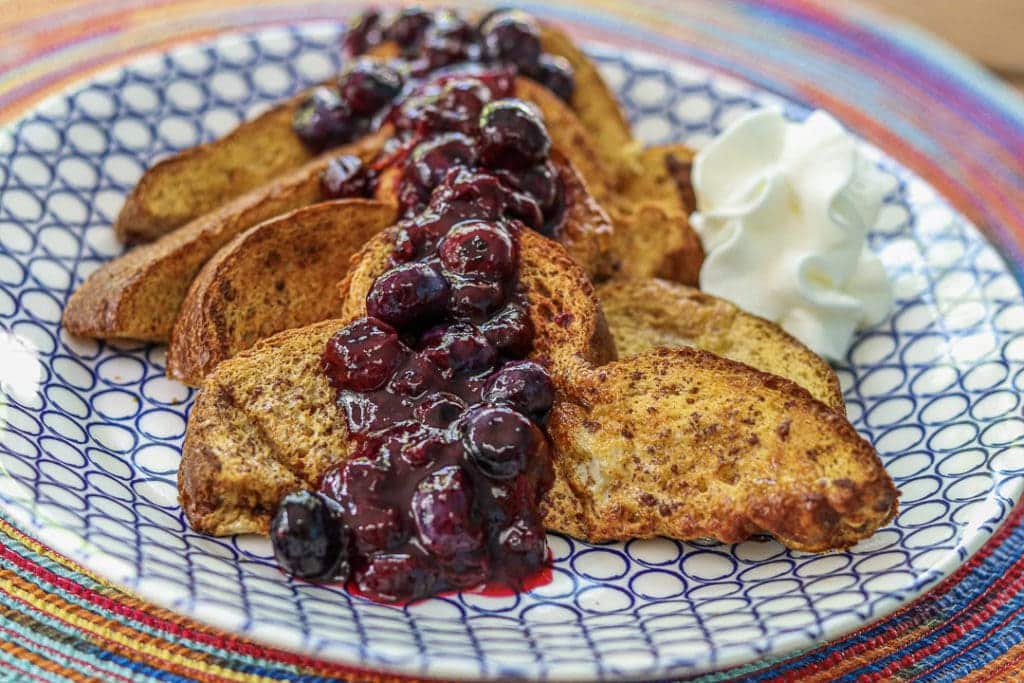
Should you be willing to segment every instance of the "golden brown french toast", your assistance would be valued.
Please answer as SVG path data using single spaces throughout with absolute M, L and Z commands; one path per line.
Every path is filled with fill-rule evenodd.
M 299 167 L 316 156 L 290 131 L 295 108 L 302 97 L 296 97 L 275 106 L 252 120 L 241 124 L 223 138 L 185 150 L 159 162 L 146 171 L 127 198 L 114 225 L 115 233 L 121 241 L 131 244 L 151 241 L 170 231 L 214 210 L 227 202 Z
M 240 125 L 224 137 L 170 156 L 147 170 L 127 199 L 115 223 L 115 234 L 128 244 L 148 242 L 296 169 L 317 156 L 293 132 L 292 123 L 297 106 L 308 93 L 302 93 Z M 591 62 L 560 29 L 545 22 L 540 22 L 542 44 L 547 52 L 565 57 L 576 70 L 576 89 L 571 104 L 586 129 L 592 131 L 599 154 L 606 166 L 617 165 L 621 150 L 632 143 L 628 126 L 616 100 Z M 382 59 L 397 56 L 397 45 L 386 43 L 375 47 L 367 54 Z M 534 88 L 544 90 L 542 86 L 530 82 Z
M 622 163 L 623 156 L 627 159 L 641 146 L 633 137 L 630 127 L 617 98 L 612 92 L 591 59 L 584 54 L 564 30 L 549 22 L 540 22 L 540 39 L 543 50 L 566 59 L 572 67 L 575 75 L 576 87 L 570 102 L 572 109 L 596 143 L 599 155 L 607 164 Z
M 337 151 L 330 155 L 319 157 L 285 176 L 236 199 L 149 244 L 141 245 L 106 263 L 93 273 L 75 291 L 64 308 L 62 321 L 65 328 L 74 335 L 104 338 L 125 338 L 163 342 L 169 339 L 178 311 L 195 276 L 206 262 L 223 246 L 250 227 L 281 214 L 319 201 L 321 197 L 320 174 Z M 368 160 L 375 155 L 388 135 L 385 130 L 346 148 L 346 152 Z
M 200 271 L 181 305 L 168 348 L 167 375 L 191 385 L 199 385 L 206 374 L 221 361 L 279 331 L 333 317 L 339 311 L 335 284 L 346 271 L 349 258 L 376 234 L 395 221 L 395 209 L 392 201 L 397 192 L 391 176 L 380 179 L 377 195 L 385 201 L 349 200 L 318 204 L 277 217 L 248 230 L 220 250 Z M 608 248 L 612 230 L 608 217 L 589 194 L 582 180 L 564 160 L 555 161 L 563 186 L 567 210 L 558 239 L 592 278 L 606 277 L 611 271 L 612 258 Z
M 660 347 L 695 347 L 791 380 L 808 391 L 816 399 L 842 413 L 845 409 L 839 380 L 831 366 L 775 324 L 745 312 L 729 302 L 706 294 L 696 289 L 660 279 L 616 279 L 598 285 L 597 293 L 616 344 L 619 358 L 623 359 L 649 352 Z
M 328 338 L 348 320 L 341 318 L 282 332 L 221 363 L 206 377 L 191 413 L 179 470 L 179 493 L 188 521 L 199 532 L 217 534 L 265 532 L 274 507 L 284 494 L 302 486 L 314 486 L 329 465 L 343 460 L 349 451 L 348 437 L 334 402 L 334 394 L 320 368 L 320 358 Z M 609 361 L 614 355 L 614 348 L 587 276 L 559 245 L 529 230 L 520 235 L 522 273 L 520 284 L 527 296 L 529 314 L 537 330 L 535 355 L 556 368 Z M 388 259 L 395 234 L 390 229 L 367 242 L 346 278 L 354 289 L 362 289 Z M 358 296 L 351 296 L 341 310 L 359 314 Z
M 321 155 L 285 176 L 236 199 L 149 244 L 142 245 L 103 265 L 76 290 L 65 308 L 63 320 L 66 328 L 75 335 L 104 338 L 125 338 L 168 342 L 176 317 L 193 278 L 217 250 L 246 229 L 275 216 L 322 200 L 319 178 L 330 159 L 347 152 L 369 161 L 392 133 L 388 126 L 378 133 L 346 147 Z M 652 203 L 638 210 L 636 221 L 627 214 L 632 197 L 623 197 L 614 205 L 615 215 L 620 217 L 623 231 L 648 234 L 650 238 L 635 237 L 634 243 L 656 242 L 658 257 L 644 259 L 658 270 L 646 271 L 640 253 L 634 261 L 612 253 L 613 249 L 637 246 L 620 240 L 608 244 L 609 236 L 602 238 L 601 254 L 590 254 L 583 259 L 590 264 L 599 256 L 608 261 L 593 273 L 602 277 L 620 269 L 623 262 L 637 263 L 626 271 L 638 276 L 677 274 L 681 282 L 695 282 L 702 253 L 697 239 L 683 216 L 669 215 Z M 548 121 L 557 158 L 584 165 L 579 171 L 585 181 L 569 185 L 578 212 L 605 215 L 590 196 L 592 186 L 610 188 L 607 171 L 592 155 L 593 145 L 571 111 L 556 97 L 526 79 L 516 79 L 517 94 L 537 105 Z M 595 241 L 579 242 L 579 249 L 597 247 Z M 585 257 L 580 251 L 573 249 L 576 256 Z
M 206 374 L 221 361 L 275 333 L 332 317 L 341 305 L 332 285 L 346 269 L 351 258 L 371 237 L 396 222 L 395 204 L 365 199 L 346 199 L 315 204 L 286 213 L 250 228 L 223 247 L 201 268 L 182 304 L 168 347 L 166 366 L 168 376 L 191 385 L 198 385 Z
M 624 176 L 623 185 L 605 203 L 617 229 L 613 237 L 612 251 L 620 256 L 616 270 L 622 276 L 635 278 L 658 277 L 696 286 L 703 259 L 703 251 L 698 237 L 689 225 L 688 216 L 695 208 L 689 181 L 681 182 L 674 170 L 678 164 L 688 164 L 694 152 L 683 145 L 673 144 L 647 148 L 635 154 L 636 172 Z
M 763 529 L 794 547 L 815 551 L 845 546 L 869 534 L 893 515 L 896 491 L 874 453 L 843 418 L 792 382 L 704 352 L 683 349 L 664 350 L 606 364 L 614 352 L 600 308 L 586 275 L 558 244 L 529 231 L 521 233 L 521 282 L 536 329 L 534 357 L 548 365 L 556 386 L 556 406 L 551 425 L 557 477 L 544 505 L 546 526 L 591 541 L 666 533 L 682 539 L 708 535 L 732 542 Z M 191 524 L 199 531 L 218 534 L 266 530 L 270 511 L 284 491 L 315 484 L 330 453 L 340 461 L 348 451 L 348 440 L 318 359 L 328 337 L 342 325 L 344 318 L 282 333 L 219 365 L 206 379 L 190 418 L 179 481 L 182 503 Z M 344 316 L 362 315 L 370 282 L 385 269 L 393 234 L 383 233 L 368 242 L 342 284 Z M 706 488 L 703 496 L 694 495 L 685 482 Z M 629 481 L 634 471 L 644 486 Z
M 567 397 L 556 403 L 547 430 L 556 447 L 556 479 L 564 480 L 573 498 L 547 498 L 546 518 L 548 525 L 588 541 L 622 540 L 662 535 L 682 539 L 709 537 L 731 544 L 765 530 L 790 548 L 815 552 L 848 547 L 889 521 L 896 512 L 897 491 L 872 448 L 843 417 L 791 381 L 695 348 L 661 349 L 579 373 L 566 386 Z

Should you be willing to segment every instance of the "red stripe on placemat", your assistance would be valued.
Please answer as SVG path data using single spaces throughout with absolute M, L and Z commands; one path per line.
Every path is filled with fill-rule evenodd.
M 1024 504 L 1018 504 L 995 534 L 963 565 L 938 585 L 911 603 L 885 618 L 886 621 L 898 621 L 908 613 L 919 610 L 924 601 L 930 601 L 949 592 L 991 555 L 995 548 L 1002 544 L 1024 517 Z M 837 665 L 845 659 L 882 647 L 896 637 L 920 626 L 920 621 L 928 616 L 923 614 L 921 618 L 910 618 L 898 623 L 870 639 L 833 652 L 820 662 L 813 662 L 803 667 L 787 671 L 770 680 L 780 683 L 819 673 L 823 670 Z M 1010 568 L 995 582 L 968 604 L 944 618 L 943 625 L 949 624 L 994 590 L 1009 576 L 1017 576 L 1014 582 L 1024 585 L 1024 557 Z M 861 628 L 843 639 L 850 640 L 870 629 L 877 628 L 878 624 Z M 841 642 L 832 642 L 821 646 L 814 651 L 820 652 L 833 647 L 841 647 Z M 806 657 L 810 653 L 803 653 L 790 661 Z M 935 627 L 928 632 L 937 631 Z
M 88 669 L 104 674 L 117 680 L 132 683 L 132 679 L 111 671 L 102 669 L 87 661 L 43 644 L 37 641 L 33 641 L 33 645 L 54 656 L 62 658 Z M 0 633 L 5 633 L 12 637 L 23 638 L 23 636 L 16 631 L 0 626 Z M 11 596 L 13 598 L 21 602 L 18 598 Z M 59 619 L 62 623 L 66 623 Z
M 1008 624 L 1024 612 L 1024 606 L 1012 611 L 1007 617 L 990 629 L 984 636 L 953 655 L 945 657 L 926 671 L 921 673 L 918 677 L 925 676 L 933 672 L 954 658 L 961 656 L 988 641 L 994 631 L 997 631 Z M 952 627 L 953 632 L 942 638 L 947 645 L 954 640 L 961 637 L 968 631 L 980 626 L 981 620 L 976 624 L 972 624 L 968 628 Z M 1019 576 L 1008 589 L 1018 593 L 1024 586 L 1024 576 Z M 1006 600 L 992 608 L 992 603 L 985 605 L 984 612 L 990 618 Z M 913 659 L 910 663 L 914 663 L 925 657 L 921 656 Z M 1023 560 L 1013 567 L 1024 566 Z M 939 651 L 934 648 L 930 654 Z
M 168 673 L 193 677 L 197 680 L 211 681 L 216 680 L 225 683 L 235 683 L 235 679 L 210 673 L 203 670 L 165 660 L 157 660 L 143 652 L 133 651 L 134 656 L 144 660 L 159 662 L 147 664 L 152 668 L 160 669 Z M 52 613 L 42 612 L 46 617 L 60 623 L 68 630 L 82 634 L 84 639 L 98 647 L 103 646 L 105 652 L 112 652 L 119 646 L 126 647 L 114 640 L 99 633 L 88 631 Z M 11 600 L 20 604 L 27 608 L 37 612 L 41 611 L 37 606 L 18 596 L 8 593 L 7 597 Z M 125 626 L 124 628 L 140 633 L 134 626 Z M 132 678 L 120 678 L 131 683 Z M 69 659 L 74 659 L 69 656 L 63 655 Z
M 325 671 L 332 675 L 359 681 L 414 681 L 423 680 L 412 676 L 376 672 L 370 669 L 328 662 L 247 641 L 235 636 L 200 630 L 163 618 L 151 615 L 102 595 L 69 579 L 62 577 L 0 545 L 0 557 L 8 560 L 20 568 L 57 587 L 99 607 L 155 629 L 221 649 L 258 658 L 291 665 L 318 672 Z

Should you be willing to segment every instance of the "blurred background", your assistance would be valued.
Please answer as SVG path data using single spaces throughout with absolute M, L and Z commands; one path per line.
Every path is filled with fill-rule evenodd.
M 903 18 L 929 30 L 983 63 L 1000 76 L 1024 93 L 1024 0 L 856 0 L 859 4 Z

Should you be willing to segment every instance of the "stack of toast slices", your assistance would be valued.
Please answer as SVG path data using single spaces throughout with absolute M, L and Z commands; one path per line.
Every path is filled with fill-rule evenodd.
M 849 425 L 837 377 L 829 365 L 776 326 L 695 289 L 703 254 L 686 218 L 695 207 L 688 174 L 692 151 L 678 144 L 645 149 L 633 139 L 619 105 L 588 58 L 556 27 L 541 23 L 544 50 L 567 59 L 575 70 L 576 90 L 569 104 L 527 77 L 516 78 L 515 93 L 542 112 L 565 193 L 566 218 L 557 242 L 527 230 L 520 236 L 521 286 L 536 333 L 532 357 L 549 368 L 557 393 L 547 430 L 553 446 L 556 479 L 542 506 L 546 528 L 592 542 L 659 536 L 736 542 L 766 532 L 795 550 L 822 551 L 850 546 L 891 520 L 897 509 L 897 491 L 871 446 Z M 176 155 L 150 168 L 127 199 L 114 230 L 132 249 L 94 272 L 75 292 L 64 309 L 63 326 L 75 335 L 168 343 L 167 375 L 201 389 L 190 415 L 179 474 L 179 496 L 192 528 L 209 534 L 265 533 L 280 498 L 297 489 L 315 488 L 322 473 L 346 458 L 353 448 L 319 361 L 327 339 L 347 322 L 366 313 L 366 294 L 372 281 L 387 268 L 398 214 L 397 183 L 381 175 L 373 199 L 324 200 L 319 179 L 329 160 L 344 152 L 371 161 L 392 134 L 387 125 L 347 146 L 313 154 L 290 128 L 298 96 L 271 109 L 221 139 Z M 384 59 L 396 49 L 385 41 L 370 52 Z

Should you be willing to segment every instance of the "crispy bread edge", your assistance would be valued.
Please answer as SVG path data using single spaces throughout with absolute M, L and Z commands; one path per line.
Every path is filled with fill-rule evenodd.
M 288 328 L 303 326 L 331 316 L 338 306 L 334 284 L 347 268 L 351 255 L 376 233 L 395 222 L 396 208 L 388 203 L 362 199 L 347 199 L 310 205 L 265 221 L 237 236 L 206 263 L 195 278 L 182 305 L 173 330 L 167 356 L 167 376 L 195 386 L 214 366 L 261 339 Z M 310 300 L 310 289 L 320 293 Z M 274 292 L 267 289 L 273 281 Z

